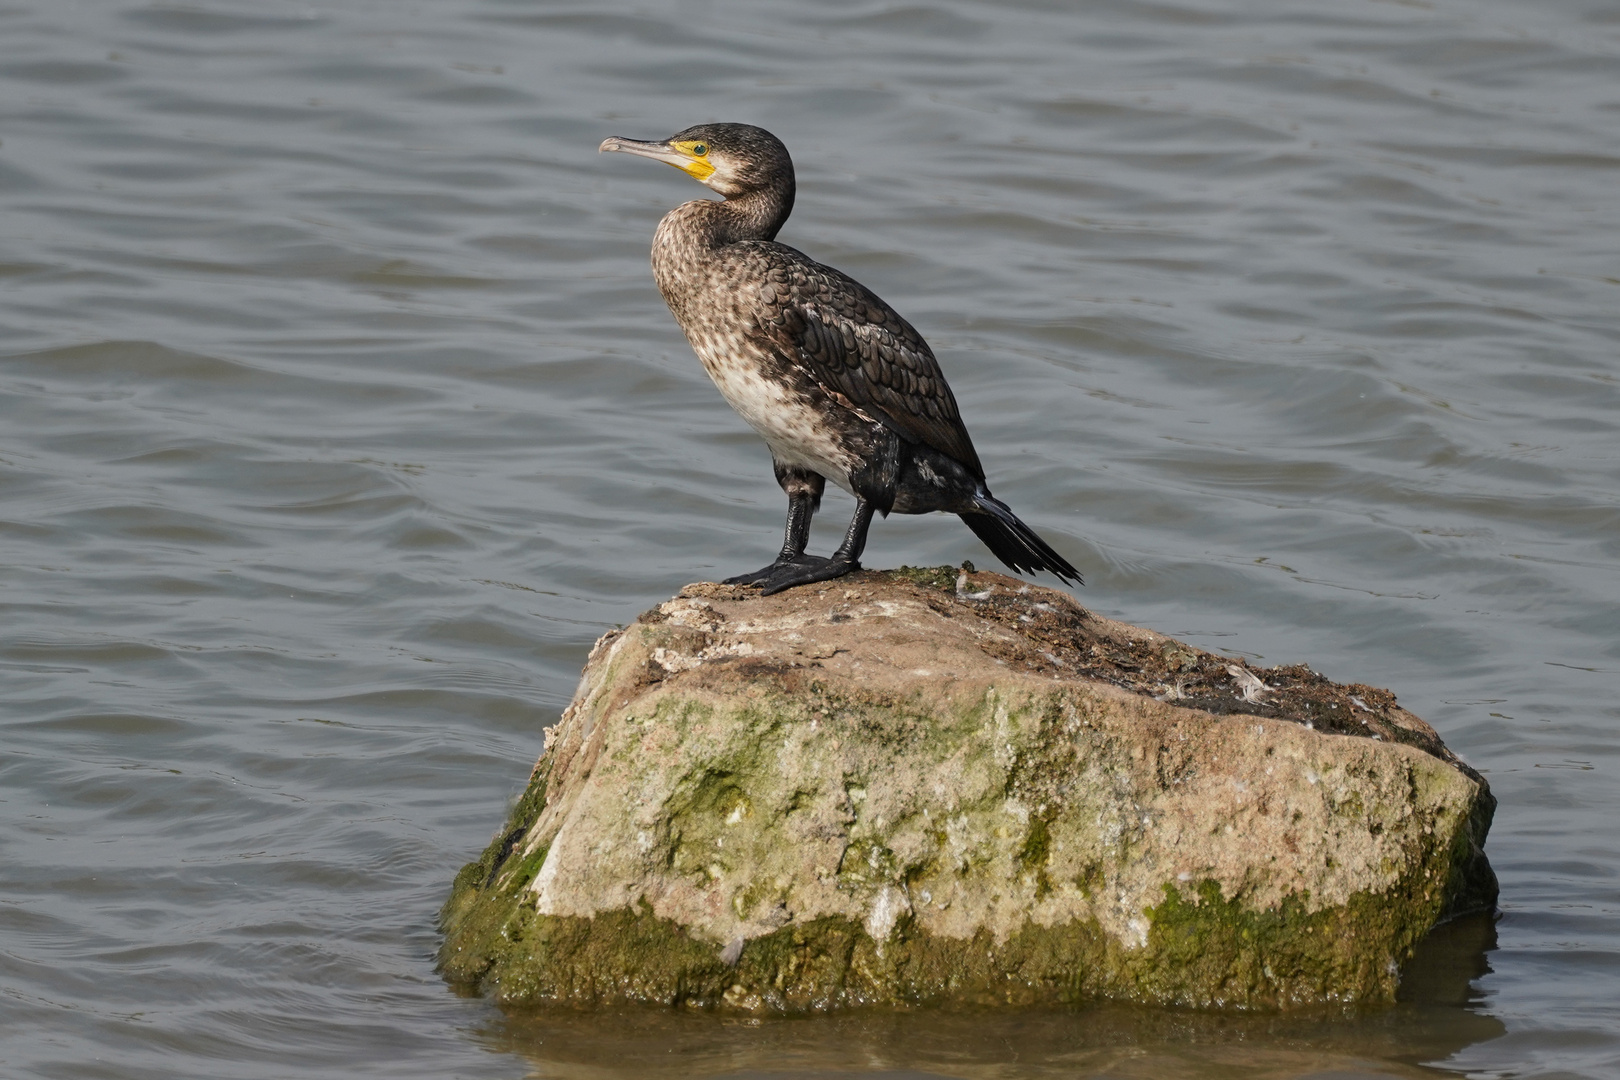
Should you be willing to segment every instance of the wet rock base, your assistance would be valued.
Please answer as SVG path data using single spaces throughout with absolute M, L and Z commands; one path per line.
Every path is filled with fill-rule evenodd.
M 642 1001 L 778 1013 L 868 1005 L 1045 1004 L 1110 999 L 1206 1007 L 1268 1008 L 1394 1000 L 1401 966 L 1437 922 L 1494 905 L 1496 882 L 1481 851 L 1494 805 L 1486 784 L 1384 690 L 1334 684 L 1302 666 L 1262 669 L 1086 612 L 1066 594 L 991 573 L 944 568 L 864 573 L 766 598 L 740 587 L 699 584 L 596 643 L 575 699 L 548 737 L 528 789 L 489 848 L 461 871 L 442 913 L 444 975 L 506 1003 L 599 1006 Z

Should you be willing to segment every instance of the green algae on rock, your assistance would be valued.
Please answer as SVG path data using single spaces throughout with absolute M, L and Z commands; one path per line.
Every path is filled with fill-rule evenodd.
M 1108 998 L 1181 1005 L 1262 1008 L 1393 999 L 1401 965 L 1437 921 L 1494 904 L 1495 880 L 1481 850 L 1494 806 L 1487 785 L 1385 691 L 1335 685 L 1303 667 L 1260 670 L 1082 610 L 1068 595 L 993 574 L 946 569 L 862 574 L 765 598 L 748 589 L 699 584 L 596 643 L 574 701 L 551 731 L 526 793 L 488 850 L 459 874 L 442 914 L 444 975 L 512 1004 L 682 1003 L 757 1011 L 802 1011 L 871 1004 L 1048 1003 Z

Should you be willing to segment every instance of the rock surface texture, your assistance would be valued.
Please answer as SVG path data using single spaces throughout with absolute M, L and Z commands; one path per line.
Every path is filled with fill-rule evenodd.
M 509 1003 L 603 1005 L 639 1000 L 787 1012 L 868 1004 L 1047 1003 L 1109 998 L 1182 1005 L 1260 1008 L 1393 999 L 1401 965 L 1437 920 L 1493 905 L 1497 885 L 1481 850 L 1495 804 L 1486 784 L 1384 690 L 1333 684 L 1303 666 L 1262 669 L 1086 612 L 1067 595 L 995 574 L 948 569 L 865 573 L 764 598 L 745 588 L 699 584 L 596 643 L 574 701 L 551 731 L 527 791 L 484 856 L 462 870 L 442 914 L 444 974 Z

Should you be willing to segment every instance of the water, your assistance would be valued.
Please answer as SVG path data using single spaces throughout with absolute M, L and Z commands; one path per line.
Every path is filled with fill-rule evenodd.
M 15 1078 L 819 1076 L 1613 1076 L 1620 1072 L 1620 431 L 1620 10 L 1601 0 L 1023 2 L 555 4 L 492 0 L 139 3 L 122 0 L 12 0 L 0 15 L 0 1065 Z M 1110 1007 L 1065 1014 L 867 1016 L 763 1023 L 669 1014 L 511 1017 L 448 990 L 432 972 L 435 909 L 517 792 L 595 637 L 694 580 L 757 566 L 777 545 L 782 507 L 763 449 L 708 384 L 652 288 L 645 255 L 657 218 L 701 189 L 667 167 L 595 153 L 606 134 L 648 138 L 718 118 L 761 123 L 784 137 L 798 161 L 801 199 L 782 238 L 868 282 L 930 337 L 954 386 L 996 490 L 1083 569 L 1091 607 L 1217 649 L 1389 686 L 1491 779 L 1502 806 L 1488 848 L 1503 884 L 1501 922 L 1447 927 L 1412 971 L 1401 1006 L 1352 1015 L 1236 1018 Z M 992 560 L 954 519 L 897 517 L 875 526 L 868 565 Z M 836 496 L 815 541 L 830 550 L 850 505 Z

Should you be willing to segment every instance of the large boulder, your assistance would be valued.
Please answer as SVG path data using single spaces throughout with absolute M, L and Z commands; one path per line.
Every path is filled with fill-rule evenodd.
M 462 870 L 442 914 L 444 974 L 509 1003 L 682 1003 L 767 1011 L 915 1003 L 1036 1003 L 1108 998 L 1198 1006 L 1285 1007 L 1330 1001 L 1390 1001 L 1413 946 L 1441 919 L 1494 904 L 1496 883 L 1481 850 L 1494 806 L 1487 785 L 1385 690 L 1333 684 L 1304 666 L 1262 669 L 1084 611 L 1069 595 L 995 574 L 944 569 L 861 574 L 764 598 L 743 587 L 698 584 L 595 644 L 573 702 L 550 732 L 527 791 L 483 857 Z

